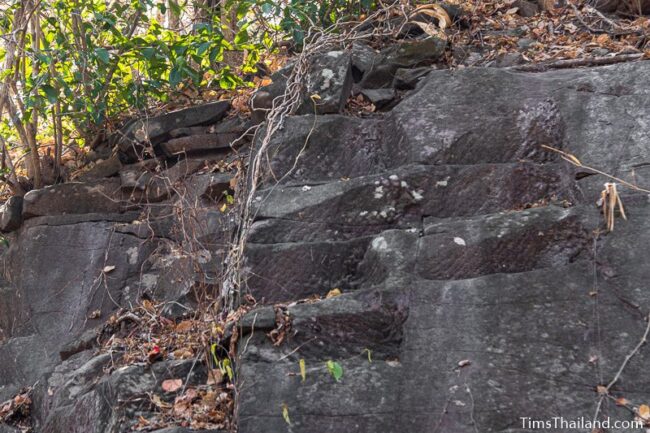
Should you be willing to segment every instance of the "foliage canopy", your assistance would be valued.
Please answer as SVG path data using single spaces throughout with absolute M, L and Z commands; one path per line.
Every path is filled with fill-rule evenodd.
M 185 89 L 230 89 L 248 84 L 246 78 L 255 73 L 261 58 L 276 47 L 281 40 L 289 39 L 298 47 L 302 44 L 306 30 L 312 25 L 327 26 L 342 18 L 358 16 L 374 6 L 373 0 L 330 0 L 318 1 L 296 0 L 91 0 L 11 0 L 0 7 L 0 64 L 0 141 L 5 157 L 9 148 L 22 148 L 28 153 L 35 187 L 41 185 L 39 147 L 44 141 L 54 142 L 56 166 L 60 165 L 62 148 L 72 140 L 87 144 L 96 139 L 111 118 L 126 112 L 146 109 L 154 104 L 167 102 L 173 93 Z M 16 183 L 15 166 L 9 160 L 3 166 L 6 181 Z

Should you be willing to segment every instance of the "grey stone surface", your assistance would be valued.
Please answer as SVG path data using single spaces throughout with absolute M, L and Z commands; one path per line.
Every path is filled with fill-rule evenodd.
M 421 40 L 416 40 L 403 42 L 383 49 L 373 67 L 364 76 L 359 85 L 363 88 L 374 89 L 378 88 L 389 87 L 393 81 L 396 71 L 400 68 L 410 68 L 432 64 L 444 54 L 447 43 L 437 38 L 428 38 Z
M 312 58 L 307 71 L 305 81 L 305 88 L 301 95 L 301 102 L 296 111 L 297 114 L 332 114 L 341 112 L 351 92 L 353 83 L 352 68 L 352 56 L 350 51 L 331 51 Z M 273 83 L 260 89 L 252 98 L 251 105 L 257 120 L 261 121 L 265 115 L 265 110 L 272 108 L 273 100 L 284 93 L 287 80 L 291 72 L 291 67 L 287 67 L 273 75 Z
M 122 164 L 119 158 L 119 155 L 115 154 L 104 160 L 97 161 L 90 169 L 79 176 L 79 180 L 84 181 L 90 181 L 116 175 L 122 167 Z
M 268 176 L 256 202 L 256 219 L 248 248 L 249 288 L 258 301 L 284 303 L 291 322 L 286 342 L 277 348 L 265 334 L 277 325 L 268 307 L 249 313 L 242 322 L 248 344 L 238 369 L 248 389 L 241 394 L 240 433 L 287 430 L 281 407 L 288 407 L 294 432 L 382 431 L 387 432 L 442 431 L 452 433 L 521 431 L 521 416 L 537 419 L 593 417 L 598 397 L 596 386 L 609 382 L 643 335 L 650 306 L 650 293 L 645 288 L 650 268 L 644 249 L 649 240 L 650 203 L 644 192 L 622 191 L 629 221 L 617 220 L 615 232 L 606 233 L 596 203 L 606 178 L 590 176 L 540 146 L 547 145 L 576 155 L 582 162 L 645 187 L 649 184 L 646 166 L 650 157 L 649 97 L 649 62 L 608 67 L 529 74 L 493 69 L 430 72 L 417 89 L 386 115 L 364 120 L 333 116 L 317 119 L 305 146 L 314 118 L 293 117 L 271 146 L 269 163 L 275 177 Z M 641 404 L 650 398 L 648 379 L 643 372 L 650 356 L 645 345 L 627 366 L 610 394 Z M 607 400 L 600 415 L 630 421 L 631 413 Z M 345 374 L 338 384 L 327 371 L 328 360 L 339 361 Z M 343 295 L 310 303 L 291 302 L 314 295 L 322 297 L 335 286 Z M 308 378 L 302 383 L 297 362 L 305 360 Z
M 646 193 L 620 188 L 629 221 L 617 217 L 615 231 L 607 234 L 596 202 L 606 179 L 577 168 L 541 146 L 547 145 L 575 155 L 584 163 L 645 187 L 650 184 L 650 62 L 638 62 L 599 68 L 528 73 L 492 68 L 429 72 L 391 111 L 357 119 L 336 114 L 291 116 L 269 146 L 262 183 L 254 199 L 254 220 L 244 263 L 249 291 L 262 305 L 241 319 L 237 365 L 239 433 L 439 432 L 456 433 L 520 432 L 521 416 L 539 419 L 592 417 L 598 400 L 597 387 L 610 381 L 644 333 L 650 302 L 650 268 L 644 248 L 650 241 L 650 202 Z M 164 169 L 156 161 L 122 168 L 118 188 L 143 202 L 154 194 L 160 201 L 140 212 L 109 208 L 82 183 L 29 193 L 24 208 L 30 218 L 7 236 L 0 287 L 0 401 L 36 382 L 33 424 L 38 433 L 80 432 L 128 433 L 139 415 L 151 414 L 148 393 L 158 393 L 163 379 L 190 376 L 190 383 L 204 383 L 205 369 L 191 360 L 130 366 L 105 373 L 111 357 L 91 351 L 92 330 L 121 305 L 135 303 L 142 292 L 164 301 L 185 303 L 195 283 L 217 287 L 235 216 L 217 208 L 232 174 L 206 172 L 202 161 L 193 158 Z M 380 53 L 387 75 L 380 75 L 375 63 L 356 63 L 347 54 L 325 57 L 347 62 L 363 82 L 372 73 L 392 87 L 394 72 L 434 62 L 440 46 L 427 53 L 420 47 L 409 54 L 394 46 Z M 642 346 L 611 389 L 611 398 L 625 397 L 634 407 L 650 401 L 649 347 Z M 286 342 L 275 346 L 267 335 L 276 327 L 276 310 L 287 313 Z M 197 261 L 182 254 L 187 239 L 183 222 L 193 220 L 192 238 L 201 245 Z M 601 416 L 631 421 L 630 411 L 605 398 Z M 180 193 L 156 195 L 155 180 L 164 176 Z M 328 372 L 327 361 L 339 362 L 344 371 L 340 383 Z M 299 359 L 306 361 L 306 381 L 300 378 Z M 291 426 L 283 418 L 282 407 L 288 408 Z M 324 298 L 335 287 L 342 295 Z M 170 318 L 181 314 L 169 307 Z M 99 309 L 100 319 L 88 318 Z
M 0 208 L 0 231 L 6 232 L 18 229 L 22 223 L 23 217 L 22 219 L 23 198 L 19 196 L 12 196 Z
M 119 190 L 119 182 L 116 178 L 95 183 L 87 183 L 77 182 L 54 185 L 28 192 L 23 198 L 23 218 L 29 218 L 39 216 L 47 216 L 67 214 L 76 214 L 118 212 L 124 209 L 124 205 L 121 201 L 121 197 L 116 194 Z
M 220 150 L 229 150 L 232 142 L 239 138 L 239 135 L 235 133 L 223 133 L 221 134 L 204 134 L 175 138 L 169 140 L 161 144 L 160 146 L 166 156 L 172 156 L 186 153 L 211 151 Z
M 208 125 L 220 121 L 230 108 L 230 101 L 218 101 L 183 109 L 146 119 L 137 119 L 129 123 L 113 137 L 113 141 L 118 144 L 121 151 L 132 156 L 147 143 L 158 144 L 170 135 L 171 131 L 194 126 Z
M 0 345 L 0 387 L 14 385 L 19 387 L 32 385 L 60 362 L 60 352 L 86 330 L 101 324 L 118 305 L 126 305 L 137 301 L 138 289 L 143 263 L 155 247 L 155 243 L 144 243 L 136 237 L 115 232 L 115 223 L 110 221 L 72 222 L 68 224 L 25 226 L 10 235 L 9 241 L 10 247 L 3 257 L 3 275 L 11 289 L 4 292 L 0 302 L 0 311 L 10 312 L 0 323 L 8 340 Z M 102 277 L 102 271 L 107 265 L 116 267 Z M 96 318 L 88 317 L 97 309 L 101 314 Z

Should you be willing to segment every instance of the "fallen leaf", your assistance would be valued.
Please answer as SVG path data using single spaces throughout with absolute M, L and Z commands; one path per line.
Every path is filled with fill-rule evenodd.
M 194 322 L 190 320 L 185 320 L 176 325 L 176 332 L 183 333 L 190 331 L 193 327 L 194 326 Z
M 458 362 L 458 367 L 462 368 L 467 366 L 471 365 L 471 361 L 467 359 L 466 359 Z
M 148 352 L 147 357 L 149 362 L 152 363 L 162 358 L 162 354 L 160 348 L 156 345 Z
M 110 266 L 106 266 L 103 268 L 103 272 L 105 273 L 108 273 L 114 270 L 117 267 L 113 266 L 109 265 Z
M 645 421 L 650 420 L 650 406 L 646 405 L 647 404 L 643 404 L 639 406 L 638 412 L 640 417 Z
M 596 388 L 598 394 L 602 395 L 606 395 L 608 394 L 608 390 L 606 386 L 600 385 L 599 384 Z
M 217 385 L 223 382 L 223 378 L 224 376 L 222 372 L 219 368 L 215 368 L 217 369 L 211 369 L 209 375 L 208 373 L 207 385 Z
M 338 288 L 334 288 L 327 293 L 326 298 L 327 299 L 335 297 L 341 295 L 342 291 Z
M 629 403 L 629 401 L 623 397 L 619 397 L 615 402 L 616 402 L 616 405 L 621 406 L 627 406 Z
M 304 358 L 299 360 L 300 373 L 302 378 L 302 382 L 305 382 L 306 378 L 306 366 Z
M 282 414 L 283 418 L 288 425 L 291 425 L 291 421 L 290 420 L 288 407 L 284 402 L 282 405 Z
M 426 5 L 418 6 L 411 15 L 412 16 L 422 13 L 434 17 L 438 22 L 438 26 L 441 29 L 445 29 L 451 26 L 452 21 L 445 9 L 441 5 L 437 4 L 428 4 Z
M 172 405 L 163 401 L 162 400 L 159 395 L 152 395 L 151 398 L 152 403 L 159 408 L 164 409 L 173 407 L 172 406 Z
M 162 388 L 165 392 L 172 393 L 170 392 L 175 392 L 182 387 L 183 383 L 184 382 L 180 379 L 167 379 L 169 380 L 164 380 L 162 383 Z

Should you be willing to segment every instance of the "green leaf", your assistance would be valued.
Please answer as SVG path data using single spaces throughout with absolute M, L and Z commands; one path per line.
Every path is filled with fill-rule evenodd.
M 180 82 L 181 82 L 182 78 L 181 72 L 180 68 L 176 67 L 174 67 L 170 72 L 168 81 L 170 86 L 173 87 L 177 87 Z
M 337 382 L 339 382 L 343 375 L 343 369 L 341 365 L 337 362 L 330 360 L 326 363 L 329 372 Z
M 147 47 L 142 49 L 142 55 L 143 55 L 145 59 L 150 61 L 154 56 L 156 51 L 155 48 L 151 47 Z
M 202 55 L 207 51 L 211 44 L 211 41 L 207 41 L 200 44 L 197 49 L 197 55 L 201 56 Z
M 51 104 L 55 104 L 58 100 L 59 96 L 59 92 L 53 87 L 50 85 L 45 84 L 41 88 L 45 94 L 48 100 Z
M 103 48 L 96 48 L 95 51 L 96 56 L 105 64 L 108 64 L 110 61 L 110 56 L 107 50 Z
M 170 8 L 171 9 L 173 14 L 178 17 L 179 16 L 181 15 L 182 11 L 181 7 L 179 5 L 176 1 L 170 0 L 169 1 L 168 3 Z
M 52 57 L 41 52 L 37 52 L 39 53 L 36 53 L 36 57 L 37 57 L 39 61 L 49 66 L 52 60 Z

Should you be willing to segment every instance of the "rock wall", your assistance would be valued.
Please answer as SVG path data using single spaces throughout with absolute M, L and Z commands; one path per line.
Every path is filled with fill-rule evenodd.
M 238 432 L 469 432 L 519 431 L 522 416 L 536 419 L 592 417 L 598 400 L 597 386 L 607 384 L 644 333 L 650 295 L 645 285 L 650 273 L 643 249 L 648 242 L 650 205 L 646 193 L 621 188 L 628 221 L 617 220 L 614 233 L 606 233 L 597 203 L 605 179 L 571 165 L 542 144 L 576 155 L 582 162 L 641 185 L 649 185 L 650 131 L 650 62 L 640 62 L 588 69 L 525 73 L 510 69 L 436 70 L 430 67 L 445 47 L 407 43 L 378 53 L 360 44 L 345 52 L 326 53 L 315 60 L 307 94 L 318 93 L 324 102 L 314 114 L 291 115 L 268 151 L 268 169 L 255 202 L 255 220 L 246 253 L 247 290 L 261 305 L 240 320 Z M 185 359 L 111 369 L 112 358 L 93 348 L 97 328 L 120 307 L 128 308 L 145 296 L 170 302 L 166 314 L 173 319 L 182 315 L 177 305 L 192 305 L 192 286 L 216 287 L 234 216 L 220 211 L 229 190 L 233 164 L 248 153 L 247 140 L 230 145 L 250 124 L 225 115 L 229 104 L 221 102 L 130 124 L 109 143 L 115 149 L 74 183 L 51 186 L 6 204 L 0 221 L 7 234 L 0 299 L 0 402 L 34 383 L 33 427 L 36 432 L 130 432 L 136 419 L 153 411 L 145 396 L 160 392 L 164 378 L 187 377 L 189 385 L 206 381 L 206 370 Z M 641 349 L 609 392 L 637 406 L 650 401 L 647 348 Z M 281 93 L 286 69 L 253 99 L 253 119 L 262 120 L 271 100 Z M 346 103 L 351 93 L 373 103 L 376 111 L 353 115 Z M 628 411 L 605 398 L 601 413 L 616 419 L 631 419 Z M 337 382 L 327 370 L 327 360 L 341 364 L 344 376 Z M 282 332 L 283 344 L 275 344 L 266 334 Z M 306 380 L 300 378 L 300 359 L 305 360 Z M 325 298 L 335 288 L 343 294 Z M 183 229 L 191 219 L 193 232 Z
M 270 166 L 278 185 L 268 178 L 269 189 L 261 192 L 249 253 L 252 295 L 269 303 L 281 302 L 291 324 L 286 343 L 276 348 L 265 334 L 278 325 L 271 308 L 251 313 L 244 325 L 253 327 L 240 367 L 241 381 L 240 432 L 276 431 L 309 432 L 372 431 L 395 432 L 473 432 L 520 431 L 522 416 L 537 419 L 593 417 L 598 399 L 597 386 L 608 383 L 645 332 L 650 295 L 645 285 L 650 270 L 643 250 L 648 241 L 650 205 L 646 193 L 622 190 L 629 220 L 617 222 L 614 233 L 605 233 L 597 202 L 605 179 L 570 164 L 540 147 L 545 144 L 575 155 L 583 162 L 643 186 L 650 184 L 646 168 L 650 147 L 648 62 L 607 67 L 531 74 L 499 69 L 474 69 L 432 72 L 392 110 L 366 119 L 335 115 L 292 117 L 272 145 Z M 610 394 L 640 404 L 650 398 L 643 370 L 650 356 L 644 347 L 630 362 Z M 616 419 L 632 420 L 627 410 L 606 399 L 601 414 Z M 337 383 L 325 367 L 328 360 L 340 362 L 345 375 Z M 323 296 L 336 287 L 344 294 L 314 303 L 295 302 L 313 295 Z M 299 360 L 304 358 L 308 373 L 303 383 L 299 373 Z M 289 408 L 291 427 L 282 417 L 282 406 Z M 293 170 L 295 156 L 305 148 Z

